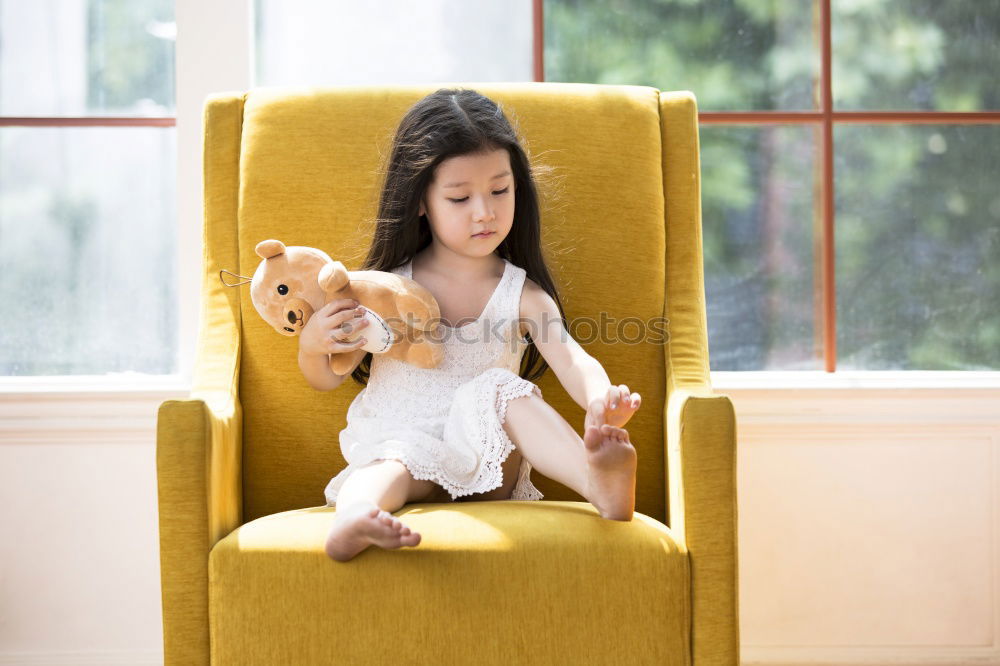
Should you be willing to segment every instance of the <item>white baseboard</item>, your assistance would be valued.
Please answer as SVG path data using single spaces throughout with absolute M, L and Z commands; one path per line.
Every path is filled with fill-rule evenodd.
M 55 652 L 43 651 L 21 652 L 0 652 L 0 665 L 5 666 L 142 666 L 163 665 L 163 654 L 158 651 L 105 651 L 63 651 Z

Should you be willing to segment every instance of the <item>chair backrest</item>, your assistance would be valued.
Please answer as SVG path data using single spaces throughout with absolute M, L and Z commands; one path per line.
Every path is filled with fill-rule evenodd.
M 280 336 L 255 313 L 246 287 L 219 299 L 218 274 L 220 267 L 249 276 L 259 263 L 254 246 L 264 238 L 319 248 L 357 271 L 367 251 L 377 206 L 379 169 L 399 120 L 413 103 L 442 86 L 472 88 L 499 102 L 517 125 L 530 159 L 554 168 L 556 178 L 541 189 L 542 236 L 547 263 L 558 286 L 573 337 L 605 367 L 612 382 L 642 394 L 643 405 L 627 426 L 639 456 L 636 510 L 666 523 L 665 405 L 673 381 L 707 382 L 708 365 L 702 268 L 696 103 L 690 93 L 663 93 L 652 87 L 564 83 L 466 83 L 421 86 L 355 86 L 312 88 L 257 88 L 248 93 L 216 94 L 207 100 L 205 118 L 206 320 L 214 307 L 239 309 L 238 392 L 242 410 L 243 520 L 295 508 L 322 505 L 325 483 L 345 465 L 338 440 L 349 404 L 362 387 L 349 378 L 336 391 L 317 392 L 306 383 L 297 366 L 298 339 Z M 550 368 L 537 382 L 546 400 L 582 435 L 584 411 L 569 397 Z M 580 500 L 574 492 L 536 473 L 533 480 L 548 500 Z M 679 345 L 671 361 L 670 344 Z

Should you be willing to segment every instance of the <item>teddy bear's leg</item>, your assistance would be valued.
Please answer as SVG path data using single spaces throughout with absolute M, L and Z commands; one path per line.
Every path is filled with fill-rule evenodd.
M 444 350 L 443 345 L 439 344 L 432 344 L 428 342 L 416 342 L 409 345 L 406 351 L 405 360 L 409 363 L 417 367 L 429 368 L 438 366 L 443 358 Z
M 440 322 L 434 320 L 439 317 L 429 309 L 425 301 L 413 294 L 401 294 L 396 297 L 395 304 L 404 324 L 421 331 L 429 331 Z
M 396 330 L 392 330 L 392 344 L 390 348 L 386 353 L 388 357 L 397 359 L 406 362 L 409 349 L 413 341 L 407 339 L 407 335 Z
M 384 354 L 388 357 L 406 362 L 417 367 L 427 368 L 436 367 L 443 358 L 443 346 L 439 343 L 440 327 L 438 326 L 431 332 L 427 332 L 416 329 L 393 330 L 393 343 L 390 349 Z
M 352 351 L 342 353 L 332 354 L 330 358 L 330 369 L 339 375 L 345 375 L 352 372 L 367 352 L 362 349 L 357 349 Z

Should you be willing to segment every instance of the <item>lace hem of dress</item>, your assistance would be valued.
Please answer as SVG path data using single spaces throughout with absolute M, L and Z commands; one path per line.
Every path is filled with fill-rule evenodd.
M 511 496 L 510 500 L 541 500 L 544 496 L 533 484 L 530 479 L 531 466 L 527 459 L 522 457 L 522 463 L 519 470 L 519 475 Z M 498 396 L 499 407 L 498 412 L 498 420 L 504 437 L 509 441 L 509 437 L 502 427 L 506 419 L 506 411 L 507 403 L 514 397 L 522 397 L 519 391 L 517 396 L 506 397 L 502 399 Z M 538 387 L 531 384 L 531 390 L 522 395 L 528 395 Z M 513 443 L 510 448 L 513 449 Z M 540 388 L 538 392 L 540 396 Z
M 472 390 L 476 390 L 477 416 L 492 422 L 480 421 L 478 430 L 487 441 L 475 449 L 482 451 L 483 464 L 473 479 L 466 484 L 459 485 L 448 479 L 433 453 L 419 460 L 405 447 L 387 447 L 374 450 L 354 461 L 354 467 L 361 467 L 375 460 L 388 458 L 397 459 L 405 465 L 415 480 L 431 480 L 442 486 L 453 499 L 461 496 L 484 493 L 493 490 L 502 485 L 503 479 L 502 465 L 514 449 L 513 443 L 502 426 L 505 421 L 507 404 L 511 400 L 534 393 L 541 395 L 540 389 L 534 384 L 505 368 L 492 368 L 476 379 L 483 383 Z M 530 465 L 522 464 L 516 486 L 511 499 L 542 499 L 542 495 L 530 482 Z M 482 389 L 485 385 L 495 387 L 495 391 Z M 510 375 L 506 378 L 495 377 L 502 374 Z
M 543 499 L 544 495 L 535 487 L 530 478 L 532 467 L 526 459 L 522 459 L 517 481 L 511 495 L 510 500 L 538 501 Z M 335 484 L 336 477 L 329 482 L 324 492 L 325 506 L 335 507 L 340 488 L 346 480 L 346 475 Z M 413 473 L 411 468 L 413 464 L 405 453 L 397 450 L 385 452 L 372 460 L 389 458 L 398 460 L 411 469 L 411 477 Z M 437 483 L 438 477 L 429 478 Z
M 514 449 L 514 445 L 503 427 L 505 421 L 507 405 L 510 400 L 535 393 L 541 397 L 541 391 L 537 386 L 505 368 L 492 368 L 481 375 L 482 380 L 496 386 L 494 402 L 490 405 L 490 392 L 482 391 L 477 394 L 477 412 L 482 418 L 492 420 L 492 423 L 481 423 L 481 431 L 489 441 L 484 443 L 484 464 L 472 485 L 478 489 L 470 491 L 463 490 L 456 496 L 486 492 L 501 486 L 503 482 L 503 474 L 502 465 Z M 530 483 L 530 465 L 522 463 L 515 491 L 519 499 L 539 498 L 543 497 Z M 493 374 L 508 375 L 507 379 L 497 381 L 492 379 Z M 496 415 L 496 420 L 489 419 L 490 415 Z
M 544 496 L 533 484 L 530 479 L 531 466 L 526 459 L 522 458 L 522 463 L 519 472 L 518 480 L 511 495 L 510 500 L 541 500 Z

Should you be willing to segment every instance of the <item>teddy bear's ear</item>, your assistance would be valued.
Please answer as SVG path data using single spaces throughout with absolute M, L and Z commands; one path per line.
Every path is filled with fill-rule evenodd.
M 258 255 L 264 259 L 269 259 L 284 253 L 285 251 L 285 246 L 280 240 L 264 240 L 257 244 L 255 250 Z

